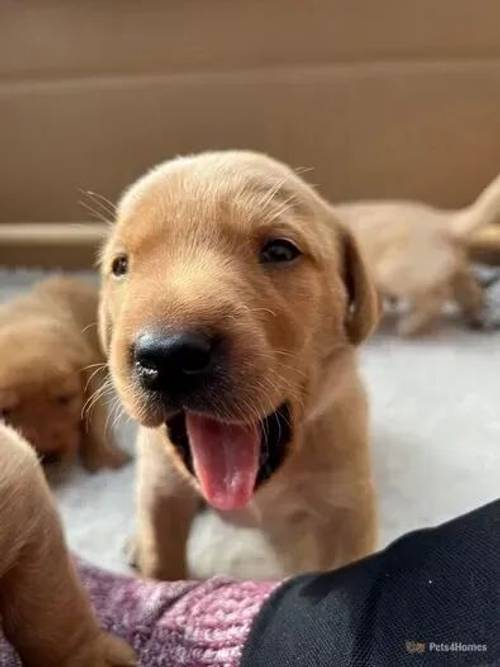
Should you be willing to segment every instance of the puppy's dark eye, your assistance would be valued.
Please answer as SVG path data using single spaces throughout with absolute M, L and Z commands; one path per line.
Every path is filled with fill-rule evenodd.
M 14 410 L 13 408 L 0 408 L 0 419 L 2 419 L 7 420 L 12 414 Z
M 126 274 L 128 270 L 128 257 L 123 254 L 119 255 L 113 260 L 111 269 L 113 274 L 117 277 L 120 277 Z
M 303 253 L 290 241 L 286 239 L 274 239 L 268 241 L 263 247 L 260 252 L 259 259 L 261 263 L 278 263 L 291 262 Z

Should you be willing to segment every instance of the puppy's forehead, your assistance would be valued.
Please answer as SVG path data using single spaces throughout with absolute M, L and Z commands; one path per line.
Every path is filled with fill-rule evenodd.
M 193 195 L 201 194 L 217 197 L 251 186 L 261 188 L 278 180 L 286 181 L 295 176 L 292 170 L 285 165 L 260 154 L 241 151 L 223 151 L 178 158 L 159 164 L 133 184 L 126 192 L 119 203 L 118 210 L 118 217 L 127 216 L 135 207 L 150 197 L 166 196 Z
M 207 153 L 196 157 L 180 158 L 160 165 L 144 176 L 127 191 L 118 206 L 118 221 L 117 230 L 131 240 L 143 238 L 144 233 L 153 234 L 167 225 L 171 227 L 180 226 L 185 232 L 187 227 L 202 229 L 210 226 L 225 227 L 244 232 L 291 212 L 305 217 L 310 214 L 315 202 L 312 190 L 288 167 L 267 157 L 252 153 L 238 152 Z

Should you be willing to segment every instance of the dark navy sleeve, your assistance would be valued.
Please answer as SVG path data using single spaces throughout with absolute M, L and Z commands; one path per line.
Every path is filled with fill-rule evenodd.
M 254 622 L 242 656 L 241 667 L 398 667 L 428 665 L 474 665 L 478 666 L 500 665 L 500 500 L 438 527 L 411 533 L 401 538 L 380 553 L 334 572 L 299 576 L 283 584 L 264 605 Z

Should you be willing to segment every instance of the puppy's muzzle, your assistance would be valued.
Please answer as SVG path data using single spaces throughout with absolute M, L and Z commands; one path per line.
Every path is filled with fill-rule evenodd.
M 245 506 L 250 500 L 255 490 L 280 467 L 287 453 L 289 443 L 292 438 L 292 417 L 290 405 L 286 400 L 273 411 L 261 417 L 249 413 L 250 420 L 241 420 L 245 415 L 238 407 L 238 393 L 232 378 L 230 340 L 224 336 L 197 330 L 167 331 L 145 331 L 139 335 L 133 348 L 133 361 L 136 380 L 147 394 L 151 404 L 162 409 L 170 440 L 187 471 L 197 479 L 202 495 L 209 504 L 220 510 L 238 509 Z M 249 405 L 243 400 L 243 407 Z
M 143 333 L 138 338 L 134 347 L 134 360 L 137 377 L 144 389 L 160 393 L 167 403 L 175 404 L 189 400 L 193 395 L 210 388 L 216 380 L 215 370 L 222 362 L 221 340 L 217 336 L 201 331 L 191 331 L 185 330 L 166 333 L 154 332 Z

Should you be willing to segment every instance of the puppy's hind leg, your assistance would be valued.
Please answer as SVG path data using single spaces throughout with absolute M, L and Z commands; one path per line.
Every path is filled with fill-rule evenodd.
M 30 446 L 12 430 L 0 423 L 0 615 L 5 635 L 16 649 L 26 667 L 103 667 L 135 665 L 133 653 L 125 643 L 102 632 L 93 617 L 87 597 L 77 579 L 76 572 L 67 552 L 60 523 L 47 485 L 34 452 Z
M 398 324 L 398 333 L 402 336 L 408 337 L 417 335 L 429 328 L 434 319 L 438 317 L 446 301 L 448 294 L 446 288 L 435 288 L 434 290 L 418 295 L 413 298 L 410 311 L 401 318 Z

